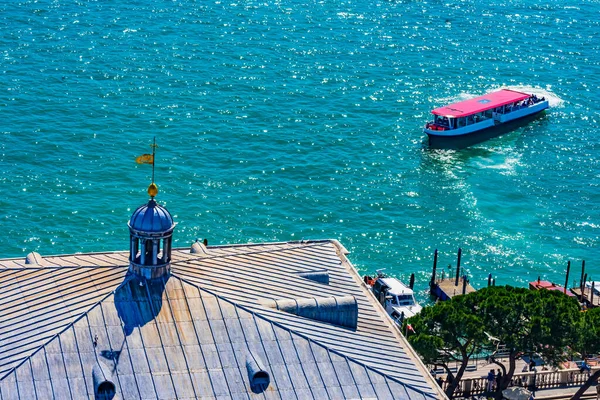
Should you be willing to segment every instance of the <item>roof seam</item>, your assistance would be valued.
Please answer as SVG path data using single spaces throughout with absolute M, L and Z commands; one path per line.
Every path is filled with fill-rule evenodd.
M 361 393 L 360 389 L 357 383 L 351 368 L 350 363 L 347 356 L 344 356 L 344 358 L 346 362 L 346 364 L 350 372 L 350 374 L 357 389 L 358 394 L 361 399 L 365 397 L 361 394 Z M 391 390 L 390 393 L 392 393 Z
M 90 280 L 89 282 L 83 283 L 80 287 L 75 289 L 62 292 L 57 291 L 57 292 L 48 294 L 41 296 L 36 297 L 37 302 L 33 302 L 26 304 L 26 308 L 30 308 L 34 306 L 38 307 L 48 303 L 48 299 L 49 300 L 57 301 L 64 298 L 64 294 L 68 294 L 70 300 L 76 299 L 75 295 L 83 288 L 87 289 L 91 289 L 97 287 L 97 284 Z M 5 308 L 5 312 L 7 310 L 18 309 L 16 310 L 19 311 L 19 306 L 22 306 L 22 304 L 14 304 L 9 307 Z M 103 279 L 103 284 L 114 280 L 121 277 L 115 276 L 111 277 L 105 281 Z M 54 306 L 57 304 L 64 304 L 69 302 L 66 300 L 62 301 L 51 305 Z M 29 296 L 29 291 L 24 292 L 20 294 Z M 17 299 L 11 300 L 11 303 L 20 299 L 16 298 Z M 40 299 L 45 299 L 44 301 L 40 301 Z M 10 314 L 1 314 L 4 315 L 11 315 Z M 14 310 L 10 313 L 16 312 Z M 36 311 L 40 311 L 39 309 Z
M 377 392 L 374 384 L 369 374 L 369 372 L 365 366 L 362 367 L 365 369 L 365 374 L 367 377 L 375 395 L 377 395 Z
M 64 355 L 63 349 L 62 346 L 61 338 L 60 334 L 57 338 L 58 340 L 61 356 L 62 361 L 65 374 L 65 379 L 66 379 L 69 392 L 71 400 L 73 400 L 73 394 L 71 389 L 71 385 L 69 381 L 69 375 L 67 371 L 67 368 Z M 31 359 L 29 359 L 30 364 L 31 363 Z
M 337 371 L 336 368 L 333 368 L 334 373 L 339 386 L 343 396 L 346 397 L 345 393 L 344 395 L 344 390 Z M 334 365 L 333 360 L 331 357 L 330 350 L 329 348 L 325 347 L 326 352 L 330 363 L 333 365 Z M 315 342 L 317 345 L 321 345 L 319 343 Z
M 173 375 L 169 363 L 169 359 L 166 353 L 165 348 L 160 329 L 156 320 L 156 318 L 151 319 L 153 320 L 155 326 L 158 333 L 158 336 L 163 354 L 164 355 L 170 379 L 176 399 L 178 397 L 177 393 L 177 389 L 174 381 L 173 380 Z M 158 314 L 155 309 L 153 300 L 148 288 L 148 285 L 144 285 L 145 291 L 148 297 L 148 301 L 150 309 L 153 315 L 158 316 Z
M 255 316 L 252 316 L 252 320 L 257 331 L 260 341 L 261 346 L 265 354 L 266 360 L 269 366 L 269 368 L 273 373 L 273 367 L 268 355 L 262 339 L 258 325 L 256 322 Z M 241 331 L 244 338 L 244 342 L 246 343 L 246 347 L 248 351 L 256 363 L 259 364 L 254 354 L 251 350 L 249 345 L 245 330 L 242 327 Z M 242 324 L 240 316 L 238 308 L 234 306 L 234 309 L 236 313 L 237 318 L 241 326 Z M 279 387 L 277 383 L 276 374 L 272 374 L 275 385 L 275 387 Z M 280 397 L 281 399 L 281 394 Z
M 326 384 L 317 362 L 316 357 L 312 348 L 312 346 L 313 340 L 309 338 L 308 342 L 309 346 L 310 353 L 312 356 L 315 366 L 316 369 L 323 384 L 325 391 L 329 400 L 331 397 L 328 390 L 328 385 Z
M 154 378 L 154 376 L 151 365 L 150 364 L 148 353 L 146 350 L 147 349 L 145 344 L 144 341 L 140 326 L 135 327 L 138 329 L 140 340 L 142 344 L 142 347 L 145 359 L 148 366 L 148 371 L 150 372 L 150 376 L 155 394 L 158 399 L 160 397 L 159 396 L 158 392 Z M 130 292 L 131 297 L 133 297 L 133 293 Z
M 275 331 L 274 325 L 272 321 L 267 321 L 273 332 L 274 337 L 277 344 L 277 347 L 282 358 L 284 366 L 285 366 L 288 377 L 293 388 L 294 386 L 294 381 L 288 367 L 288 363 L 286 362 L 285 361 L 285 357 L 283 351 L 282 351 L 280 342 L 278 337 Z M 297 392 L 294 389 L 294 393 L 296 397 L 296 399 L 299 399 Z
M 32 385 L 34 390 L 35 398 L 37 399 L 39 398 L 37 393 L 37 389 L 35 383 L 33 368 L 32 366 L 31 359 L 29 359 L 29 364 L 31 376 L 34 381 L 33 385 Z M 0 396 L 0 400 L 2 398 L 1 394 Z
M 308 244 L 300 245 L 288 248 L 282 248 L 266 250 L 256 251 L 248 251 L 231 254 L 219 255 L 207 257 L 203 256 L 187 258 L 185 260 L 175 261 L 170 264 L 172 265 L 177 265 L 181 263 L 185 263 L 196 260 L 220 259 L 225 258 L 236 257 L 241 255 L 256 254 L 263 254 L 294 250 L 297 249 L 301 249 L 309 247 L 316 247 L 323 246 L 325 243 L 317 243 L 313 244 Z
M 313 391 L 311 383 L 309 381 L 304 368 L 301 368 L 304 378 L 306 381 L 312 396 L 316 399 L 315 394 Z M 300 355 L 294 341 L 294 335 L 290 334 L 291 338 L 292 345 L 297 356 L 299 361 L 301 361 Z
M 132 368 L 132 375 L 135 382 L 137 393 L 138 391 L 138 395 L 141 399 L 141 393 L 139 387 L 139 385 L 136 374 L 133 371 L 133 361 L 132 359 L 128 341 L 127 340 L 127 336 L 125 333 L 125 328 L 123 320 L 119 317 L 119 326 L 123 332 L 124 336 L 124 344 L 123 342 L 122 348 L 126 346 L 127 350 L 127 355 L 129 359 L 130 364 Z M 117 375 L 118 377 L 118 370 L 116 370 Z M 82 368 L 83 370 L 83 365 Z
M 104 329 L 106 333 L 109 346 L 112 353 L 114 348 L 111 342 L 110 335 L 108 331 L 108 326 L 107 321 L 105 317 L 104 312 L 102 305 L 99 306 L 101 307 L 99 307 L 103 323 Z M 112 373 L 117 376 L 116 377 L 118 382 L 118 389 L 121 393 L 121 397 L 124 398 L 123 393 L 120 377 L 117 371 L 117 366 L 113 357 L 113 364 L 114 364 Z M 120 352 L 119 355 L 120 357 Z
M 280 323 L 269 320 L 257 312 L 252 310 L 245 306 L 238 304 L 215 293 L 205 288 L 201 288 L 193 283 L 178 277 L 177 278 L 191 285 L 196 287 L 199 291 L 203 291 L 244 310 L 285 330 L 293 333 L 307 340 L 310 339 L 306 335 L 292 330 Z M 405 387 L 409 387 L 413 390 L 425 396 L 435 398 L 434 394 L 423 391 L 423 390 L 412 385 L 401 381 L 396 378 L 387 375 L 368 365 L 367 365 L 360 361 L 351 357 L 348 357 L 353 362 L 359 365 L 363 365 L 370 370 L 391 380 Z M 345 354 L 337 350 L 329 348 L 316 341 L 313 342 L 325 348 L 329 351 L 342 357 L 347 357 Z
M 217 297 L 217 303 L 221 317 L 224 323 L 225 329 L 226 335 L 227 333 L 228 342 L 232 350 L 232 353 L 235 361 L 238 367 L 238 371 L 240 375 L 242 382 L 244 381 L 244 377 L 240 369 L 239 365 L 240 365 L 236 355 L 236 353 L 231 340 L 231 335 L 230 335 L 226 320 L 224 316 L 222 308 L 219 300 Z M 251 398 L 250 397 L 247 391 L 246 394 L 247 398 Z
M 179 330 L 179 326 L 176 322 L 176 320 L 171 303 L 168 293 L 168 289 L 164 291 L 171 317 L 174 322 L 177 338 L 181 347 L 186 367 L 187 368 L 191 386 L 194 393 L 194 398 L 198 398 L 194 384 L 193 378 L 191 374 L 191 370 L 184 350 L 184 345 L 181 340 L 181 336 Z M 166 282 L 163 277 L 165 284 L 166 287 Z M 185 297 L 185 291 L 184 294 Z M 168 359 L 167 362 L 168 364 Z
M 126 277 L 126 279 L 113 291 L 109 293 L 97 302 L 92 305 L 88 310 L 83 313 L 64 328 L 60 331 L 50 337 L 46 342 L 41 345 L 32 353 L 19 362 L 19 363 L 7 371 L 4 375 L 0 376 L 0 381 L 4 380 L 10 373 L 14 371 L 18 368 L 25 362 L 39 351 L 45 348 L 55 337 L 65 332 L 76 323 L 83 318 L 98 305 L 111 295 L 113 294 L 126 283 L 130 281 L 132 277 Z
M 72 329 L 73 331 L 74 342 L 77 349 L 77 354 L 79 361 L 82 375 L 86 392 L 88 399 L 90 396 L 86 379 L 85 377 L 85 373 L 82 360 L 81 355 L 79 348 L 79 344 L 77 338 L 76 332 L 73 325 L 68 329 Z
M 197 331 L 196 326 L 194 322 L 186 292 L 185 288 L 183 287 L 183 283 L 178 277 L 177 279 L 179 280 L 183 294 L 187 309 L 189 312 L 192 324 L 200 352 L 203 361 L 205 366 L 207 366 L 206 359 L 204 352 L 201 345 L 200 338 Z M 217 396 L 212 379 L 209 380 L 214 397 L 216 398 Z M 207 373 L 210 378 L 210 372 L 207 367 Z M 196 288 L 195 286 L 191 285 L 192 287 Z M 194 384 L 194 381 L 191 383 Z
M 54 398 L 54 387 L 51 373 L 49 364 L 46 349 L 44 345 L 43 350 L 44 358 L 47 369 L 49 380 L 51 391 Z M 14 370 L 15 376 L 16 379 L 16 369 Z
M 211 333 L 212 340 L 216 347 L 217 342 L 215 338 L 215 334 L 212 327 L 211 320 L 206 310 L 206 306 L 202 297 L 202 293 L 199 287 L 193 285 L 191 285 L 196 287 L 198 291 L 201 301 L 202 307 L 206 316 L 207 319 L 206 319 L 209 329 Z M 233 398 L 233 393 L 232 393 L 230 385 L 227 379 L 225 379 L 226 384 L 228 391 L 230 397 Z M 223 361 L 221 357 L 220 351 L 216 351 L 217 356 L 221 365 L 223 365 Z M 224 371 L 222 375 L 225 375 Z

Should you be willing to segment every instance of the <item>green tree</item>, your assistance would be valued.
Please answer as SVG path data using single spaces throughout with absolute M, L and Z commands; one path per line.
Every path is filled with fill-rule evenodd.
M 421 356 L 426 364 L 443 367 L 446 371 L 448 384 L 445 391 L 446 395 L 451 398 L 462 377 L 472 355 L 480 350 L 482 343 L 487 342 L 481 319 L 475 311 L 476 304 L 473 302 L 474 296 L 468 295 L 457 296 L 450 300 L 426 307 L 417 315 L 409 319 L 405 324 L 410 324 L 415 333 L 408 335 L 408 341 Z M 456 362 L 460 365 L 455 375 L 449 368 L 449 362 Z
M 583 357 L 589 354 L 596 354 L 600 353 L 600 308 L 594 308 L 584 312 L 580 313 L 580 317 L 578 327 L 578 339 L 574 348 L 579 351 Z M 582 386 L 575 394 L 572 398 L 572 400 L 578 400 L 590 386 L 599 381 L 600 375 L 600 370 L 598 370 L 589 376 L 588 380 Z
M 579 306 L 577 301 L 562 293 L 548 290 L 534 291 L 528 289 L 507 286 L 486 288 L 478 292 L 481 316 L 487 333 L 496 338 L 503 344 L 508 352 L 508 370 L 492 356 L 492 361 L 496 362 L 503 370 L 503 378 L 498 387 L 499 392 L 507 387 L 515 371 L 516 360 L 524 355 L 538 353 L 550 364 L 557 365 L 564 360 L 565 350 L 574 337 L 575 333 L 575 322 L 579 312 Z
M 484 349 L 492 351 L 490 359 L 503 370 L 502 379 L 498 382 L 496 396 L 500 397 L 502 392 L 509 384 L 515 372 L 516 361 L 523 356 L 538 353 L 550 364 L 556 366 L 567 358 L 569 345 L 576 341 L 580 311 L 578 301 L 558 291 L 536 291 L 508 286 L 487 288 L 424 308 L 421 313 L 407 321 L 416 333 L 408 336 L 409 342 L 422 357 L 425 363 L 443 367 L 447 373 L 449 382 L 445 393 L 451 398 L 462 377 L 471 357 Z M 508 368 L 494 358 L 500 343 L 508 353 Z M 456 374 L 452 373 L 448 364 L 454 361 L 460 364 Z M 586 344 L 591 347 L 591 340 Z
M 491 361 L 497 364 L 503 371 L 503 376 L 497 386 L 497 397 L 501 396 L 501 391 L 507 388 L 515 372 L 516 361 L 524 355 L 540 354 L 545 361 L 551 365 L 556 366 L 566 359 L 568 347 L 575 340 L 577 328 L 577 320 L 579 316 L 579 304 L 575 299 L 557 291 L 542 290 L 538 291 L 508 286 L 487 288 L 476 292 L 479 313 L 486 333 L 495 339 L 495 343 L 503 345 L 508 356 L 508 369 L 494 357 L 496 352 L 492 352 Z

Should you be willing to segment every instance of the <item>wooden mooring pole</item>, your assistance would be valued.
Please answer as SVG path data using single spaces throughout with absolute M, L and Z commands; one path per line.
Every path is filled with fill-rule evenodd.
M 433 269 L 431 279 L 429 284 L 431 288 L 432 287 L 434 286 L 436 277 L 437 262 L 438 256 L 438 251 L 436 248 L 434 254 Z
M 581 293 L 580 300 L 582 303 L 584 300 L 585 295 L 584 297 L 585 282 L 584 278 L 585 266 L 585 260 L 582 260 L 582 267 L 580 283 L 580 289 Z
M 455 281 L 455 286 L 458 286 L 459 280 L 460 269 L 461 255 L 462 251 L 460 247 L 458 250 L 457 263 L 457 265 Z
M 569 259 L 567 266 L 566 276 L 566 280 L 565 283 L 563 290 L 565 294 L 566 294 L 568 286 L 570 269 L 571 263 Z

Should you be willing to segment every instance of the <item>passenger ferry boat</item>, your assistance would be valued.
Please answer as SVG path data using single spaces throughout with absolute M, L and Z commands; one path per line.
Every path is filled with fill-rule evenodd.
M 461 148 L 499 135 L 517 126 L 516 122 L 527 122 L 535 116 L 549 107 L 549 101 L 543 97 L 539 98 L 535 95 L 508 89 L 503 89 L 488 94 L 438 108 L 433 110 L 434 120 L 426 124 L 424 131 L 428 136 L 430 146 L 436 148 Z
M 422 308 L 416 301 L 414 295 L 414 291 L 396 278 L 388 277 L 381 271 L 377 271 L 377 277 L 365 276 L 364 280 L 367 285 L 369 285 L 374 295 L 383 306 L 387 312 L 397 324 L 401 326 L 405 318 L 409 318 L 420 312 Z

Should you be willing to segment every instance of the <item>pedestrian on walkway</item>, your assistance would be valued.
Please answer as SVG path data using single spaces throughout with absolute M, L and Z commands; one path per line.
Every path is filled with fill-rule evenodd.
M 502 372 L 500 368 L 498 368 L 496 376 L 496 387 L 500 387 L 500 386 L 502 382 Z
M 588 377 L 590 376 L 591 370 L 590 366 L 584 360 L 581 365 L 580 369 L 580 373 L 588 372 L 587 373 Z
M 493 385 L 495 381 L 495 374 L 493 369 L 491 369 L 487 376 L 487 391 L 490 392 L 493 390 Z
M 596 386 L 597 398 L 597 400 L 600 400 L 600 382 L 598 382 Z

